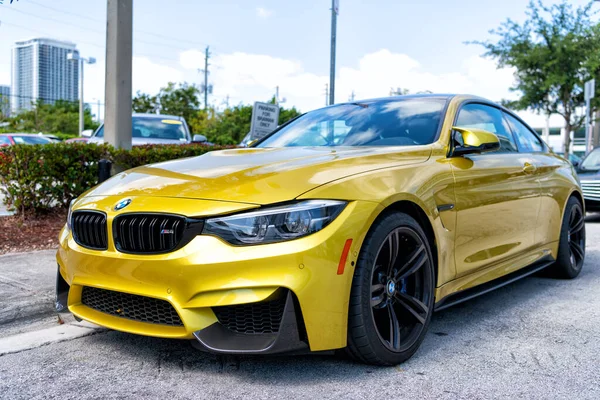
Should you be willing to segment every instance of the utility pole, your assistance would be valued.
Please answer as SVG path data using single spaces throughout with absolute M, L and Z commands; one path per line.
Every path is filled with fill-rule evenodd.
M 118 148 L 131 149 L 132 143 L 132 25 L 133 13 L 132 0 L 107 0 L 107 22 L 106 55 L 105 92 L 104 141 Z
M 328 106 L 329 104 L 329 90 L 327 82 L 325 85 L 325 106 Z
M 209 46 L 207 46 L 205 50 L 205 58 L 204 79 L 204 111 L 206 112 L 208 108 L 208 93 L 209 89 L 208 84 L 208 68 L 209 64 L 208 62 L 210 55 L 209 50 Z
M 331 38 L 330 61 L 330 72 L 329 95 L 329 104 L 335 104 L 335 76 L 336 54 L 336 33 L 337 17 L 339 10 L 339 0 L 332 0 L 331 17 Z

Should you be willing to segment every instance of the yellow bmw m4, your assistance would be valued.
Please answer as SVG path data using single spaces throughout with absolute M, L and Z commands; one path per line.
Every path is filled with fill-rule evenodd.
M 215 151 L 198 157 L 153 164 L 120 173 L 73 201 L 57 254 L 57 309 L 111 329 L 142 335 L 190 340 L 198 349 L 221 354 L 264 354 L 345 349 L 349 355 L 366 364 L 395 365 L 413 356 L 426 334 L 433 312 L 481 294 L 545 268 L 557 277 L 574 278 L 581 272 L 585 254 L 584 202 L 575 171 L 568 161 L 552 153 L 535 132 L 513 113 L 480 97 L 457 95 L 415 95 L 340 104 L 309 112 L 282 126 L 250 148 Z

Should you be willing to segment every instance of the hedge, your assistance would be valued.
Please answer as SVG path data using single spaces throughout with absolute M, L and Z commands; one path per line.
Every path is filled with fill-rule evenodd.
M 116 149 L 106 144 L 101 145 L 81 143 L 58 143 L 45 145 L 19 145 L 0 147 L 0 190 L 4 195 L 4 203 L 9 209 L 25 214 L 38 213 L 55 208 L 67 207 L 70 201 L 98 183 L 98 160 L 108 159 L 120 169 L 128 169 L 147 164 L 200 155 L 213 150 L 219 150 L 225 148 L 217 146 L 212 147 L 200 144 L 178 145 L 152 145 L 135 147 L 131 150 Z

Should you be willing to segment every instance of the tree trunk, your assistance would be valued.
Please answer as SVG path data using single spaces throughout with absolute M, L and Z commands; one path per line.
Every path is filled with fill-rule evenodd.
M 570 152 L 571 142 L 571 132 L 572 128 L 571 121 L 571 113 L 567 111 L 566 111 L 564 115 L 565 123 L 565 135 L 563 143 L 563 153 L 566 159 Z

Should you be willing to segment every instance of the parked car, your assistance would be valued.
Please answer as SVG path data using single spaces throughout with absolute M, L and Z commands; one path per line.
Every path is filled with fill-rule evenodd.
M 201 350 L 223 354 L 259 354 L 346 349 L 352 357 L 369 364 L 392 365 L 405 361 L 416 352 L 426 334 L 433 313 L 546 268 L 557 277 L 574 278 L 581 272 L 585 255 L 585 231 L 582 194 L 572 164 L 550 151 L 537 134 L 511 111 L 479 97 L 456 95 L 413 95 L 335 105 L 306 113 L 248 148 L 229 149 L 137 168 L 112 177 L 72 203 L 57 254 L 57 308 L 99 325 L 126 332 L 157 337 L 189 339 Z
M 89 141 L 89 137 L 75 137 L 77 138 L 72 138 L 65 140 L 65 143 L 81 142 L 86 143 Z
M 187 124 L 184 118 L 176 116 L 155 114 L 136 114 L 132 116 L 132 146 L 152 144 L 174 144 L 201 143 L 207 143 L 206 137 L 202 135 L 195 135 L 192 137 Z M 103 123 L 89 139 L 88 143 L 104 143 L 104 125 Z
M 585 202 L 586 211 L 596 212 L 600 212 L 600 148 L 596 148 L 586 156 L 578 166 L 578 173 Z
M 18 144 L 27 144 L 31 145 L 38 144 L 50 144 L 55 142 L 52 139 L 43 135 L 34 134 L 12 133 L 6 134 L 0 134 L 0 146 L 6 146 Z
M 568 157 L 564 157 L 564 153 L 562 152 L 554 152 L 558 155 L 562 157 L 567 159 L 572 165 L 576 167 L 579 166 L 582 160 L 582 158 L 575 154 L 571 153 L 568 154 Z

